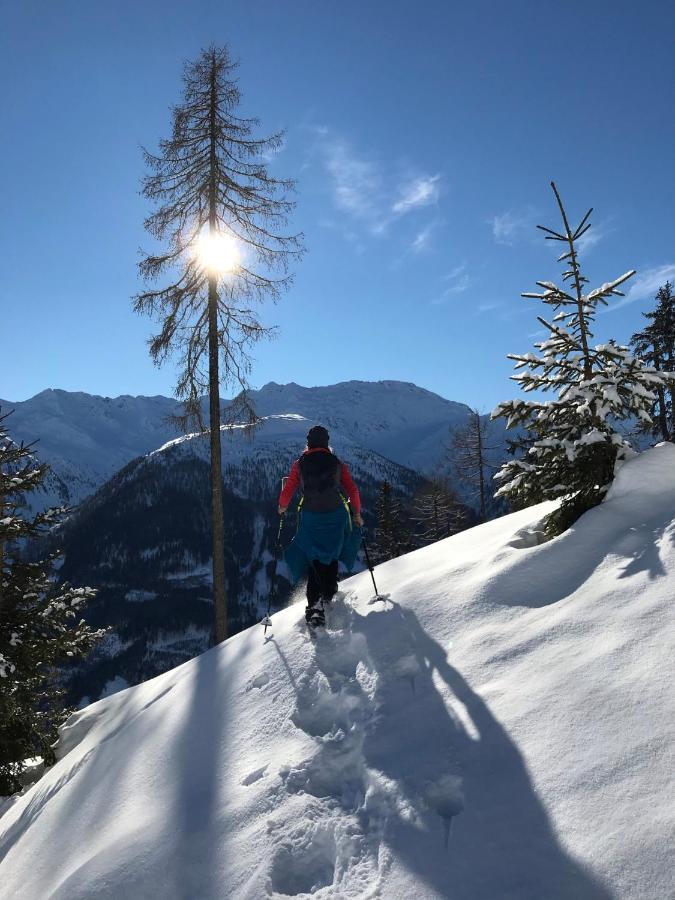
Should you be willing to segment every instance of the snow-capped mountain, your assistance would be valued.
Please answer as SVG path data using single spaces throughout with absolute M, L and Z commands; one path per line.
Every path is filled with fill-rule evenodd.
M 59 575 L 68 582 L 99 588 L 99 595 L 86 613 L 88 620 L 114 629 L 93 661 L 77 673 L 72 682 L 73 699 L 98 697 L 111 684 L 138 683 L 200 653 L 209 646 L 212 634 L 209 436 L 191 435 L 172 440 L 157 450 L 130 463 L 81 506 L 56 539 L 66 554 Z M 226 536 L 226 568 L 230 592 L 230 633 L 260 620 L 269 599 L 278 521 L 277 502 L 281 481 L 301 449 L 310 423 L 298 415 L 267 417 L 251 437 L 240 428 L 223 429 L 222 450 Z M 422 479 L 414 472 L 368 450 L 336 431 L 334 440 L 358 484 L 366 509 L 373 511 L 382 480 L 390 481 L 401 499 L 409 498 L 421 485 Z M 278 569 L 276 604 L 285 604 L 291 591 L 284 563 Z M 287 515 L 283 544 L 289 543 L 295 526 L 295 516 Z
M 374 604 L 367 572 L 346 581 L 325 633 L 309 638 L 299 603 L 275 615 L 271 640 L 254 627 L 166 674 L 78 711 L 61 731 L 57 764 L 0 818 L 0 884 L 6 897 L 121 900 L 144 897 L 250 900 L 293 897 L 408 900 L 663 900 L 673 896 L 672 836 L 675 829 L 672 753 L 675 738 L 673 585 L 675 581 L 675 447 L 664 443 L 623 465 L 605 500 L 556 540 L 538 544 L 539 522 L 552 503 L 505 516 L 378 567 L 378 586 L 391 600 Z
M 46 494 L 39 499 L 42 505 L 64 503 L 75 506 L 134 458 L 152 451 L 178 435 L 176 428 L 167 419 L 180 410 L 176 400 L 163 397 L 121 396 L 114 399 L 58 390 L 47 390 L 24 402 L 0 401 L 1 411 L 14 410 L 7 424 L 13 438 L 27 442 L 38 441 L 35 448 L 38 457 L 53 468 Z M 286 385 L 271 383 L 251 394 L 258 413 L 263 416 L 298 414 L 315 423 L 323 423 L 332 431 L 403 466 L 427 473 L 435 468 L 443 453 L 451 429 L 466 422 L 468 406 L 452 402 L 412 384 L 394 381 L 368 382 L 352 381 L 325 387 L 306 388 L 293 383 Z M 503 441 L 503 426 L 495 423 L 495 432 Z
M 118 470 L 136 457 L 155 449 L 177 435 L 177 430 L 166 419 L 177 412 L 178 405 L 174 399 L 162 397 L 140 397 L 122 396 L 115 398 L 100 397 L 84 393 L 50 389 L 20 403 L 0 400 L 0 410 L 3 414 L 12 411 L 6 424 L 13 439 L 27 443 L 37 442 L 34 448 L 37 457 L 50 465 L 51 471 L 44 496 L 40 500 L 46 505 L 75 505 L 92 493 Z
M 358 443 L 416 471 L 428 473 L 435 468 L 448 441 L 450 429 L 465 424 L 469 410 L 465 404 L 449 401 L 434 393 L 410 383 L 395 381 L 363 382 L 351 381 L 329 386 L 308 388 L 292 383 L 285 385 L 270 383 L 252 395 L 254 405 L 261 415 L 296 413 L 321 423 L 351 438 Z

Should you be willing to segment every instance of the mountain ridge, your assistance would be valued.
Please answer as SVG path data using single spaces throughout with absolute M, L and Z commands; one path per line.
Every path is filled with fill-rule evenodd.
M 28 443 L 38 440 L 35 448 L 38 458 L 51 466 L 53 477 L 39 499 L 43 506 L 50 503 L 76 505 L 132 459 L 153 451 L 181 433 L 168 419 L 181 408 L 177 400 L 161 396 L 123 395 L 113 398 L 48 388 L 28 400 L 13 405 L 0 400 L 3 410 L 14 407 L 8 426 L 13 437 Z M 327 386 L 305 387 L 292 382 L 285 386 L 272 381 L 250 394 L 260 416 L 295 413 L 315 421 L 408 468 L 427 474 L 434 470 L 443 456 L 450 430 L 465 423 L 470 410 L 468 406 L 441 397 L 410 382 L 384 380 L 379 382 L 349 381 Z

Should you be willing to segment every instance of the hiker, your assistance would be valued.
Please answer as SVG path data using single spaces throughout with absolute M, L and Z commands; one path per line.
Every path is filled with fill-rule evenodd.
M 278 510 L 281 515 L 285 513 L 297 489 L 302 490 L 297 533 L 284 556 L 296 581 L 308 575 L 306 621 L 313 625 L 325 625 L 324 604 L 331 601 L 337 589 L 338 562 L 342 560 L 349 569 L 353 565 L 360 545 L 362 525 L 360 495 L 346 465 L 329 448 L 329 432 L 322 426 L 313 426 L 307 434 L 307 448 L 299 459 L 294 462 L 279 497 Z

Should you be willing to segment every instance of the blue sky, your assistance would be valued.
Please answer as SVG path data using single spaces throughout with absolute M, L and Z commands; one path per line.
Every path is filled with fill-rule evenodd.
M 144 170 L 140 149 L 169 134 L 169 107 L 180 100 L 182 63 L 211 43 L 226 43 L 240 60 L 241 113 L 260 117 L 263 132 L 286 128 L 285 148 L 270 163 L 273 174 L 299 182 L 293 226 L 304 233 L 308 253 L 296 269 L 295 284 L 279 305 L 264 310 L 264 320 L 279 327 L 278 339 L 256 347 L 252 383 L 295 381 L 308 386 L 352 379 L 401 379 L 485 409 L 517 393 L 506 353 L 528 351 L 537 338 L 536 303 L 519 297 L 540 279 L 558 279 L 557 255 L 534 226 L 558 224 L 550 180 L 555 179 L 573 220 L 594 206 L 593 225 L 582 260 L 592 286 L 637 268 L 627 300 L 599 318 L 595 336 L 625 341 L 637 329 L 658 285 L 675 276 L 674 171 L 675 6 L 671 2 L 516 0 L 512 2 L 320 2 L 305 0 L 226 2 L 0 2 L 0 169 L 2 276 L 0 286 L 1 396 L 18 402 L 50 386 L 107 395 L 172 393 L 174 366 L 155 369 L 146 351 L 152 322 L 133 313 L 130 298 L 140 287 L 136 270 L 139 246 L 149 244 L 141 225 L 149 207 L 138 191 Z

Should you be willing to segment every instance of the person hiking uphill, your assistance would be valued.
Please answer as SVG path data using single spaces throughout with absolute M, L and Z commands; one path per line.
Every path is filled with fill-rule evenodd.
M 297 533 L 284 555 L 295 581 L 308 575 L 306 621 L 314 625 L 325 625 L 324 604 L 331 601 L 337 589 L 338 562 L 342 561 L 349 568 L 353 565 L 360 545 L 362 525 L 360 495 L 346 465 L 329 448 L 329 432 L 322 426 L 313 426 L 307 434 L 307 448 L 299 459 L 294 462 L 279 497 L 278 510 L 281 515 L 285 513 L 297 489 L 302 490 Z

